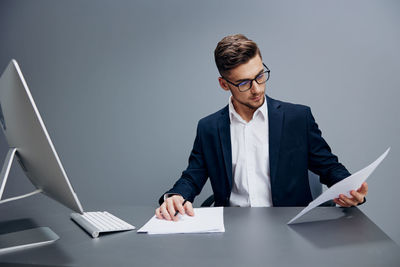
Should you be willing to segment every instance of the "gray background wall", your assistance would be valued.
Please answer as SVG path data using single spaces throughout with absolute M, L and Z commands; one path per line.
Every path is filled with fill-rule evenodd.
M 396 241 L 400 243 L 398 192 L 400 185 L 398 166 L 400 156 L 398 104 L 400 79 L 400 2 L 396 1 L 175 1 L 93 1 L 0 1 L 0 70 L 4 69 L 11 58 L 17 59 L 68 175 L 82 203 L 88 211 L 112 205 L 144 205 L 156 207 L 158 197 L 172 185 L 186 166 L 193 140 L 198 119 L 226 105 L 229 95 L 219 88 L 217 81 L 218 74 L 213 61 L 213 51 L 218 41 L 227 34 L 244 33 L 259 44 L 265 61 L 271 70 L 271 78 L 267 85 L 267 91 L 270 96 L 282 100 L 310 105 L 327 141 L 343 163 L 353 172 L 369 164 L 388 147 L 392 147 L 391 153 L 368 181 L 370 189 L 367 203 L 360 208 Z M 14 168 L 5 194 L 9 196 L 27 191 L 30 186 L 19 170 Z M 39 196 L 24 200 L 28 204 L 35 200 L 44 205 L 55 205 L 46 198 Z M 5 156 L 7 146 L 1 133 L 0 140 L 1 159 Z M 212 192 L 208 184 L 196 204 L 196 206 Z

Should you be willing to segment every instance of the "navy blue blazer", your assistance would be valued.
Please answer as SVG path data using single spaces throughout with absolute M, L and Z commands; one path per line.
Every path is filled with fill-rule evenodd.
M 332 185 L 350 175 L 348 171 L 338 160 L 322 136 L 309 107 L 275 100 L 266 96 L 268 112 L 269 132 L 269 152 L 272 201 L 274 206 L 307 206 L 312 200 L 308 177 L 308 169 L 320 176 L 320 181 L 328 186 Z M 200 120 L 197 127 L 197 132 L 187 169 L 183 172 L 181 177 L 167 193 L 176 193 L 181 195 L 189 201 L 193 202 L 195 198 L 200 192 L 209 177 L 215 200 L 215 206 L 228 206 L 232 187 L 232 160 L 229 110 L 228 105 L 222 109 Z M 158 202 L 163 203 L 163 196 Z

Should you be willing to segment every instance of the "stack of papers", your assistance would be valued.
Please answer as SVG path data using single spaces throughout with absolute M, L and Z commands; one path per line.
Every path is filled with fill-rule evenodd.
M 189 233 L 206 233 L 225 232 L 223 217 L 223 207 L 215 207 L 211 208 L 195 208 L 194 210 L 195 216 L 181 215 L 177 215 L 180 216 L 179 221 L 168 221 L 163 219 L 159 219 L 154 216 L 140 229 L 139 228 L 138 233 L 159 234 L 166 234 Z

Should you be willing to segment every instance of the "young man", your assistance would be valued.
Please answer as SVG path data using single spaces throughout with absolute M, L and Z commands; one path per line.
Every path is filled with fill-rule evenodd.
M 214 52 L 215 61 L 220 74 L 219 83 L 222 89 L 231 92 L 229 104 L 222 109 L 200 120 L 197 129 L 197 133 L 189 160 L 189 165 L 175 185 L 159 199 L 160 207 L 156 209 L 156 216 L 161 219 L 177 220 L 176 212 L 183 214 L 194 215 L 192 203 L 196 195 L 200 193 L 206 181 L 210 178 L 216 206 L 266 207 L 273 206 L 307 206 L 312 200 L 308 179 L 308 170 L 318 174 L 322 183 L 330 186 L 350 175 L 346 168 L 340 163 L 323 138 L 309 107 L 277 101 L 264 94 L 270 71 L 262 61 L 262 56 L 256 43 L 240 34 L 225 37 L 219 42 Z M 358 190 L 351 192 L 352 198 L 348 198 L 343 195 L 333 201 L 343 207 L 355 206 L 363 202 L 369 187 L 364 183 Z

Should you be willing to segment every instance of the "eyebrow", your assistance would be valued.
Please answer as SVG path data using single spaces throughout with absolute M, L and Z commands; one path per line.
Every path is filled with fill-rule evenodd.
M 253 79 L 247 78 L 243 79 L 240 79 L 235 81 L 235 83 L 237 83 L 245 81 L 251 80 Z M 264 69 L 264 67 L 262 70 L 258 72 L 258 73 L 255 77 L 255 78 L 261 74 L 262 72 L 263 74 Z

